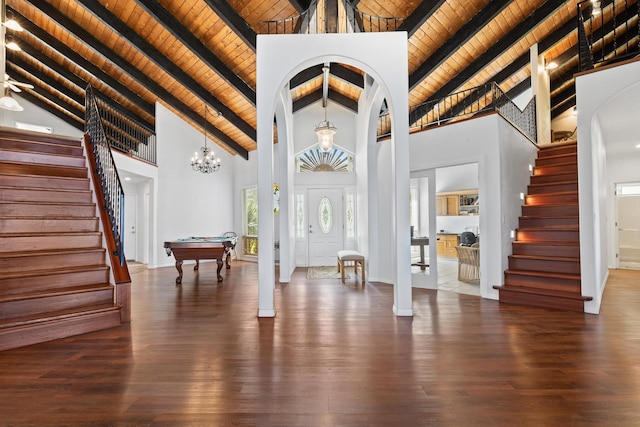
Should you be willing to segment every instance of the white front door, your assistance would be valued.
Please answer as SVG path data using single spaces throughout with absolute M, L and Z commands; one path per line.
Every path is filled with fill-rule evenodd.
M 343 235 L 343 230 L 344 216 L 342 198 L 343 190 L 334 188 L 332 189 L 309 189 L 309 199 L 308 220 L 309 228 L 308 233 L 309 251 L 309 266 L 331 266 L 337 264 L 336 257 L 338 251 L 343 249 L 344 240 Z
M 137 260 L 137 238 L 136 234 L 137 222 L 137 194 L 125 194 L 125 206 L 124 231 L 124 248 L 125 258 L 130 261 Z

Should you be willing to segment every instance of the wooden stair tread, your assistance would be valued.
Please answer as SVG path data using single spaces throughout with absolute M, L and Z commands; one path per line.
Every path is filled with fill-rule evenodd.
M 514 274 L 532 276 L 548 278 L 555 278 L 569 280 L 580 280 L 582 275 L 578 274 L 562 273 L 550 272 L 546 272 L 526 270 L 520 270 L 506 269 L 504 274 Z
M 567 241 L 514 241 L 513 244 L 518 245 L 531 245 L 552 246 L 579 246 L 579 242 Z
M 531 260 L 550 261 L 562 261 L 579 262 L 581 258 L 577 257 L 568 257 L 554 256 L 532 255 L 526 255 L 515 254 L 508 256 L 514 258 Z
M 26 191 L 32 190 L 36 191 L 40 191 L 45 190 L 50 192 L 73 193 L 80 193 L 84 194 L 87 193 L 91 193 L 91 190 L 85 189 L 72 189 L 60 188 L 52 189 L 45 187 L 28 187 L 22 186 L 18 187 L 14 186 L 8 186 L 0 185 L 0 190 L 4 189 L 7 190 L 13 190 L 18 189 Z
M 110 269 L 107 265 L 101 264 L 103 265 L 88 265 L 77 267 L 65 267 L 52 269 L 32 270 L 8 273 L 0 273 L 0 279 L 8 279 L 19 278 L 36 277 L 46 275 L 68 274 L 69 273 L 78 272 L 97 271 Z
M 76 248 L 53 250 L 35 250 L 31 251 L 11 252 L 0 252 L 0 258 L 6 259 L 11 258 L 15 258 L 35 256 L 49 255 L 68 254 L 80 253 L 95 252 L 102 252 L 106 250 L 101 247 L 82 247 L 80 248 Z
M 104 290 L 112 290 L 113 286 L 107 283 L 99 283 L 96 284 L 73 286 L 62 288 L 48 289 L 26 292 L 18 294 L 12 294 L 0 296 L 0 302 L 4 302 L 17 301 L 27 299 L 34 299 L 57 295 L 69 295 Z
M 30 237 L 59 236 L 59 237 L 73 235 L 71 236 L 80 235 L 97 235 L 102 233 L 99 231 L 66 231 L 62 232 L 32 232 L 10 233 L 0 233 L 0 237 Z
M 590 301 L 594 298 L 589 296 L 584 296 L 577 292 L 573 292 L 540 288 L 536 288 L 524 286 L 502 285 L 504 286 L 494 285 L 493 288 L 499 290 L 519 293 L 539 295 L 549 296 L 557 298 L 569 299 L 583 301 Z
M 23 327 L 35 324 L 62 320 L 75 317 L 79 317 L 104 312 L 120 310 L 121 306 L 113 304 L 102 304 L 98 305 L 79 308 L 69 309 L 21 317 L 16 317 L 9 319 L 0 320 L 0 332 L 4 329 L 19 327 Z

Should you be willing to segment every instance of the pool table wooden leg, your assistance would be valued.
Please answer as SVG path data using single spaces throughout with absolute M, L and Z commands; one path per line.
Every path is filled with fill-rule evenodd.
M 183 262 L 181 259 L 180 261 L 176 261 L 175 266 L 178 271 L 179 274 L 177 278 L 176 279 L 176 285 L 177 285 L 181 284 L 182 280 L 183 273 L 182 266 Z
M 217 265 L 217 280 L 218 282 L 222 282 L 223 280 L 223 278 L 220 273 L 223 265 L 223 260 L 221 259 L 216 259 Z

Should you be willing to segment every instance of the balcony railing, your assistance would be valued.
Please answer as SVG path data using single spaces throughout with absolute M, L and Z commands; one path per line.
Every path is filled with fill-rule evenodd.
M 113 149 L 135 158 L 155 165 L 157 160 L 156 136 L 153 130 L 121 112 L 104 100 L 94 97 L 100 119 L 103 125 L 105 135 Z
M 591 69 L 601 64 L 616 62 L 638 55 L 640 51 L 640 2 L 629 0 L 612 0 L 596 1 L 588 0 L 578 3 L 578 34 L 580 69 L 582 71 Z
M 535 104 L 535 99 L 531 100 L 529 104 L 522 110 L 503 92 L 495 82 L 490 83 L 455 93 L 439 100 L 430 101 L 409 108 L 409 124 L 410 132 L 415 132 L 469 118 L 482 113 L 491 112 L 497 112 L 530 139 L 535 142 L 537 138 Z M 389 137 L 391 133 L 391 122 L 388 112 L 379 116 L 378 125 L 378 139 Z
M 403 18 L 373 16 L 360 11 L 346 2 L 343 9 L 339 4 L 335 19 L 327 18 L 328 14 L 323 11 L 318 12 L 318 0 L 313 0 L 306 11 L 296 16 L 279 20 L 260 21 L 260 34 L 310 34 L 333 33 L 378 32 L 396 31 L 404 22 Z

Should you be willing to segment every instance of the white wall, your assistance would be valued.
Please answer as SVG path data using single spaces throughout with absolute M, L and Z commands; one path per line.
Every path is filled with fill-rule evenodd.
M 0 109 L 0 122 L 2 126 L 11 127 L 16 127 L 16 122 L 20 122 L 38 125 L 51 127 L 54 134 L 81 138 L 84 132 L 70 125 L 61 119 L 51 114 L 45 110 L 27 101 L 13 92 L 12 95 L 25 110 L 17 112 Z M 84 126 L 81 122 L 80 127 Z
M 225 232 L 234 230 L 234 210 L 230 201 L 234 200 L 234 187 L 235 163 L 231 155 L 211 141 L 207 143 L 221 159 L 222 166 L 218 172 L 207 174 L 193 171 L 190 165 L 190 159 L 204 144 L 204 135 L 178 117 L 159 103 L 156 103 L 156 129 L 158 153 L 157 160 L 158 170 L 157 215 L 158 229 L 155 251 L 164 251 L 163 242 L 193 236 L 219 236 Z M 159 256 L 157 266 L 174 265 L 173 257 Z
M 481 197 L 481 213 L 479 217 L 479 225 L 483 235 L 480 240 L 481 260 L 481 296 L 485 298 L 498 299 L 498 291 L 492 288 L 493 285 L 501 285 L 511 249 L 510 230 L 517 228 L 521 209 L 520 192 L 525 192 L 529 181 L 529 172 L 526 165 L 534 161 L 538 149 L 496 113 L 485 117 L 410 135 L 410 169 L 412 174 L 442 167 L 467 163 L 478 163 L 479 197 Z M 431 202 L 435 204 L 435 193 Z
M 611 155 L 607 155 L 607 161 L 606 168 L 608 172 L 608 183 L 609 193 L 613 195 L 616 187 L 616 184 L 625 183 L 640 182 L 640 150 L 637 150 L 634 154 L 630 155 L 626 154 Z M 614 195 L 609 204 L 609 217 L 611 220 L 608 225 L 610 239 L 608 243 L 608 268 L 617 268 L 617 261 L 616 257 L 617 249 L 617 239 L 618 229 L 616 225 L 617 216 L 616 199 Z
M 609 233 L 612 228 L 611 207 L 613 200 L 610 184 L 613 171 L 609 169 L 616 161 L 607 161 L 608 153 L 618 141 L 612 140 L 614 135 L 619 135 L 621 131 L 628 130 L 627 135 L 637 135 L 637 113 L 640 109 L 640 60 L 625 64 L 606 68 L 594 72 L 576 76 L 576 90 L 578 117 L 578 178 L 579 182 L 581 277 L 583 294 L 594 299 L 585 303 L 585 311 L 589 313 L 599 313 L 602 297 L 608 276 L 609 253 L 611 249 Z M 625 108 L 616 108 L 619 104 Z

